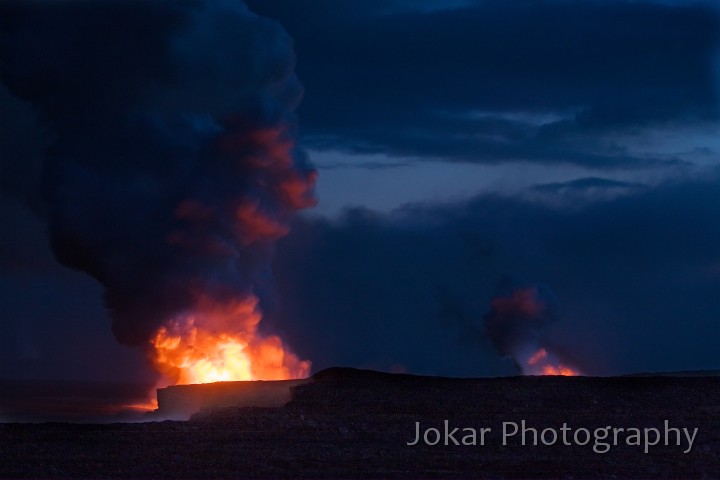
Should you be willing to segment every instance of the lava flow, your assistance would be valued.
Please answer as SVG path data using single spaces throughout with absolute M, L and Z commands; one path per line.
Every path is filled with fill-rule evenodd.
M 257 327 L 261 317 L 256 298 L 252 296 L 242 300 L 219 305 L 203 300 L 195 311 L 172 319 L 159 329 L 151 341 L 150 358 L 157 370 L 177 384 L 190 384 L 245 380 L 281 380 L 307 377 L 310 370 L 310 362 L 301 360 L 287 348 L 279 337 L 274 335 L 264 336 L 259 333 Z

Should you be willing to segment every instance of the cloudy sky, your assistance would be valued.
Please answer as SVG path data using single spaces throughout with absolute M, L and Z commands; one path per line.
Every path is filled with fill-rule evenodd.
M 312 360 L 315 370 L 335 365 L 457 376 L 505 375 L 518 372 L 484 325 L 516 291 L 530 291 L 553 314 L 530 326 L 537 338 L 586 374 L 720 368 L 720 103 L 720 17 L 711 2 L 656 0 L 536 1 L 248 0 L 248 12 L 237 1 L 220 2 L 188 2 L 185 9 L 154 1 L 142 9 L 121 1 L 81 22 L 83 3 L 0 2 L 0 127 L 0 300 L 0 378 L 153 378 L 141 350 L 117 342 L 104 302 L 114 302 L 108 263 L 91 267 L 77 243 L 71 252 L 56 243 L 75 234 L 53 229 L 58 203 L 69 197 L 110 209 L 102 228 L 138 231 L 135 236 L 93 239 L 131 264 L 135 237 L 152 228 L 148 219 L 134 221 L 122 208 L 142 210 L 144 204 L 107 205 L 94 177 L 78 177 L 53 188 L 57 156 L 80 158 L 77 163 L 112 179 L 105 187 L 119 196 L 146 186 L 151 175 L 173 176 L 178 166 L 156 158 L 197 148 L 184 126 L 166 120 L 170 112 L 188 112 L 192 133 L 213 131 L 203 119 L 246 100 L 238 91 L 253 92 L 293 66 L 298 77 L 271 94 L 291 111 L 305 90 L 296 112 L 298 143 L 318 172 L 316 206 L 293 217 L 290 234 L 278 241 L 261 296 L 266 331 L 280 334 L 300 357 Z M 113 112 L 142 112 L 143 132 L 121 126 Z M 207 14 L 219 5 L 242 10 L 241 22 L 222 22 Z M 176 36 L 185 24 L 200 25 L 189 38 Z M 74 222 L 84 209 L 58 209 Z M 63 45 L 65 27 L 74 35 Z

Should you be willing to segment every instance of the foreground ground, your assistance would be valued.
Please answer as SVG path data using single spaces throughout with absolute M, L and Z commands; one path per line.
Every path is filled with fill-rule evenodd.
M 90 477 L 99 478 L 257 478 L 280 477 L 319 478 L 603 478 L 675 478 L 720 479 L 720 377 L 680 377 L 596 378 L 528 377 L 468 380 L 392 375 L 333 368 L 318 375 L 315 382 L 296 388 L 294 399 L 286 407 L 271 409 L 231 409 L 197 415 L 187 422 L 88 424 L 48 423 L 36 424 L 0 423 L 0 478 Z M 607 453 L 595 452 L 595 430 L 610 428 L 659 429 L 659 445 L 628 445 L 628 431 L 619 432 L 615 446 L 610 433 Z M 528 430 L 524 446 L 519 433 L 503 441 L 503 425 L 522 424 L 539 430 L 552 429 L 560 435 L 565 422 L 568 446 L 560 436 L 554 445 L 533 445 L 533 432 Z M 422 439 L 415 445 L 406 445 L 415 440 L 417 421 L 422 433 L 430 427 L 439 430 L 440 443 L 430 446 Z M 454 438 L 459 442 L 475 428 L 477 445 L 454 445 L 452 437 L 445 446 L 445 419 L 450 429 L 460 427 Z M 587 445 L 577 445 L 573 434 L 586 428 L 591 437 Z M 665 442 L 665 424 L 680 429 L 680 446 L 673 430 Z M 698 428 L 691 449 L 683 427 L 691 432 Z M 584 432 L 578 432 L 578 444 L 586 440 Z M 481 428 L 489 428 L 481 445 Z M 436 433 L 431 430 L 427 440 L 434 442 Z M 552 441 L 552 432 L 546 431 L 545 441 Z M 647 438 L 655 440 L 650 429 Z

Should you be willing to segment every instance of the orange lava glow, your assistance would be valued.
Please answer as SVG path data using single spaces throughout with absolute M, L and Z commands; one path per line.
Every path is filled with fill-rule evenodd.
M 561 365 L 556 366 L 552 365 L 544 365 L 542 371 L 543 375 L 548 375 L 571 376 L 576 376 L 580 375 L 579 372 L 569 367 Z
M 539 348 L 527 361 L 527 365 L 530 375 L 546 375 L 569 376 L 577 376 L 581 373 L 577 370 L 562 364 L 551 357 L 545 348 Z
M 246 380 L 279 380 L 308 377 L 311 362 L 301 360 L 287 348 L 278 336 L 263 336 L 256 330 L 261 317 L 255 296 L 240 301 L 235 301 L 220 305 L 206 299 L 198 301 L 198 306 L 193 312 L 171 320 L 159 328 L 151 342 L 150 357 L 157 370 L 177 384 L 191 384 Z
M 148 412 L 153 411 L 158 409 L 158 403 L 156 399 L 149 399 L 148 401 L 124 405 L 123 404 L 123 409 L 139 412 Z

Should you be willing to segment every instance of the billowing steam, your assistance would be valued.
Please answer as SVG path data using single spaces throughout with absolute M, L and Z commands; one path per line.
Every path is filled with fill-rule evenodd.
M 528 375 L 577 375 L 578 371 L 560 360 L 555 349 L 543 334 L 545 328 L 558 319 L 557 302 L 548 289 L 543 286 L 530 284 L 512 284 L 516 282 L 507 282 L 502 292 L 491 301 L 491 310 L 485 317 L 485 330 L 500 355 L 512 358 L 522 373 Z
M 284 378 L 308 374 L 309 366 L 287 350 L 279 338 L 259 332 L 260 304 L 273 293 L 270 263 L 274 242 L 288 232 L 287 219 L 294 211 L 314 205 L 313 190 L 316 175 L 295 143 L 295 117 L 293 113 L 303 91 L 294 73 L 293 42 L 277 23 L 252 15 L 240 2 L 204 0 L 184 2 L 143 1 L 5 2 L 0 6 L 1 78 L 13 94 L 34 105 L 54 139 L 43 166 L 43 188 L 52 247 L 60 263 L 93 275 L 105 288 L 105 298 L 116 337 L 125 344 L 146 346 L 156 367 L 179 382 L 248 378 Z

